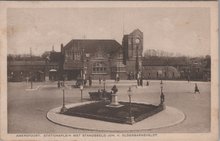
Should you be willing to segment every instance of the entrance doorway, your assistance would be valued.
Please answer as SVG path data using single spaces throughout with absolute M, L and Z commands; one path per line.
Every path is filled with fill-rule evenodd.
M 57 79 L 57 70 L 55 69 L 51 69 L 49 72 L 49 80 L 52 81 L 56 81 Z
M 79 77 L 80 77 L 81 71 L 80 69 L 76 69 L 74 70 L 70 70 L 66 71 L 67 76 L 67 80 L 76 80 L 78 76 Z

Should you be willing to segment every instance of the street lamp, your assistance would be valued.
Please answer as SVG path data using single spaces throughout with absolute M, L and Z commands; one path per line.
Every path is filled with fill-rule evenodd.
M 160 83 L 161 93 L 162 95 L 163 91 L 163 83 Z
M 162 72 L 163 74 L 162 70 L 159 70 L 158 73 L 161 79 L 160 85 L 161 84 L 163 84 L 162 79 Z
M 67 108 L 65 106 L 65 91 L 64 86 L 62 90 L 63 90 L 63 103 L 60 113 L 62 114 L 67 111 Z
M 81 97 L 81 103 L 83 100 L 83 85 L 80 85 Z
M 133 93 L 131 89 L 131 87 L 129 87 L 128 91 L 127 91 L 129 99 L 129 123 L 132 124 L 135 122 L 134 119 L 133 115 L 132 117 L 131 106 L 131 97 Z
M 31 82 L 31 90 L 33 87 L 33 65 L 32 52 L 32 48 L 30 48 L 30 55 L 31 59 L 30 57 L 31 61 L 31 70 L 30 74 Z
M 164 104 L 163 104 L 165 99 L 165 97 L 163 93 L 163 82 L 160 87 L 161 89 L 160 101 L 160 105 L 163 105 L 163 108 L 164 106 L 165 108 Z
M 106 81 L 105 78 L 103 80 L 104 90 L 105 92 L 105 85 Z

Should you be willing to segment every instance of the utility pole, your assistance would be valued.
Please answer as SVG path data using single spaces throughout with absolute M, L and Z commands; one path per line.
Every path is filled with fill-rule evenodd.
M 31 61 L 31 71 L 30 75 L 31 83 L 31 90 L 33 87 L 33 66 L 32 53 L 32 48 L 30 48 L 30 55 L 31 59 L 30 57 Z

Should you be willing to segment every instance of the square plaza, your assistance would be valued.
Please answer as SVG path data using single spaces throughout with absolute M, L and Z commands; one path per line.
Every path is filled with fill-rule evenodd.
M 33 89 L 30 91 L 30 84 L 25 82 L 16 82 L 12 83 L 8 83 L 8 133 L 70 133 L 85 132 L 85 130 L 76 129 L 58 125 L 49 121 L 46 116 L 47 112 L 52 108 L 62 106 L 62 97 L 63 99 L 62 89 L 57 87 L 57 82 L 38 82 L 33 84 Z M 143 132 L 176 133 L 194 133 L 203 132 L 205 133 L 210 131 L 210 100 L 211 96 L 210 89 L 211 85 L 210 82 L 176 81 L 163 81 L 163 90 L 165 97 L 165 104 L 176 108 L 182 111 L 185 115 L 185 119 L 180 123 L 173 126 L 149 130 L 143 130 Z M 117 83 L 112 80 L 106 80 L 105 88 L 109 92 L 114 84 L 118 87 L 118 101 L 128 101 L 128 96 L 127 91 L 130 85 L 133 91 L 132 102 L 138 101 L 139 102 L 150 103 L 156 105 L 160 103 L 160 80 L 153 80 L 149 81 L 150 86 L 136 87 L 136 81 L 132 80 L 122 80 Z M 65 81 L 65 98 L 66 104 L 80 103 L 81 101 L 80 89 L 71 87 L 75 84 L 75 81 Z M 103 83 L 99 84 L 98 80 L 94 80 L 92 87 L 86 86 L 83 91 L 83 101 L 89 101 L 90 99 L 88 92 L 94 92 L 104 87 Z M 200 94 L 194 94 L 194 86 L 196 82 L 200 90 Z M 89 130 L 86 132 L 94 132 Z M 143 83 L 146 84 L 146 79 Z

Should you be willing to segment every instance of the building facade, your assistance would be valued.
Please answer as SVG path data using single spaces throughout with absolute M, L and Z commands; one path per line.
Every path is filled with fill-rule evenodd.
M 115 79 L 117 75 L 121 79 L 127 79 L 131 74 L 135 75 L 132 77 L 135 78 L 137 73 L 142 70 L 142 63 L 143 41 L 143 34 L 138 28 L 131 33 L 123 37 L 122 45 L 115 40 L 111 40 L 81 39 L 74 39 L 69 42 L 66 46 L 61 45 L 61 53 L 64 57 L 63 66 L 63 73 L 66 80 L 76 79 L 80 77 L 87 79 L 91 77 L 94 79 Z

